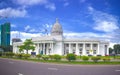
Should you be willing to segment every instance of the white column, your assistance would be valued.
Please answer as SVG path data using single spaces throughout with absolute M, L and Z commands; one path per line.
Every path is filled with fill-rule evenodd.
M 51 54 L 53 54 L 53 43 L 51 43 L 52 48 L 51 49 Z
M 71 51 L 71 43 L 69 43 L 69 53 L 73 53 Z
M 45 43 L 43 43 L 43 56 L 45 53 Z
M 93 50 L 92 43 L 90 44 L 91 48 L 89 49 Z
M 83 45 L 83 55 L 86 55 L 85 44 L 84 42 Z
M 74 54 L 79 55 L 78 44 L 77 42 L 76 45 L 76 53 Z
M 36 55 L 37 54 L 39 54 L 39 43 L 37 43 Z
M 99 43 L 98 42 L 98 46 L 97 53 L 99 56 L 100 52 L 99 49 L 100 51 L 99 47 Z
M 90 44 L 90 54 L 94 55 L 93 54 L 93 46 L 91 42 Z
M 50 56 L 52 52 L 52 46 L 50 42 Z

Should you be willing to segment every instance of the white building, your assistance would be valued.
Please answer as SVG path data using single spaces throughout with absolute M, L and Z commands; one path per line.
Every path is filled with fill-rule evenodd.
M 33 52 L 36 52 L 36 54 L 41 54 L 39 53 L 49 55 L 54 54 L 65 55 L 69 53 L 73 53 L 77 55 L 92 55 L 97 56 L 95 55 L 100 55 L 104 56 L 105 55 L 109 55 L 109 51 L 108 48 L 109 42 L 97 40 L 87 39 L 68 39 L 63 37 L 63 32 L 62 27 L 56 18 L 56 22 L 53 26 L 51 31 L 51 35 L 50 36 L 34 37 L 32 39 L 33 43 L 34 41 L 35 47 L 35 51 Z M 19 49 L 18 46 L 19 46 L 23 43 L 21 42 L 17 42 L 13 43 L 13 52 L 15 53 L 19 53 Z M 30 54 L 32 51 L 29 51 Z

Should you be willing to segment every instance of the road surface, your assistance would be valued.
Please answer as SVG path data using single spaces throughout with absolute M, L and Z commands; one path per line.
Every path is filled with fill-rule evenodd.
M 120 65 L 72 65 L 56 64 L 52 64 L 37 62 L 31 62 L 19 60 L 15 60 L 0 58 L 0 75 L 120 75 Z

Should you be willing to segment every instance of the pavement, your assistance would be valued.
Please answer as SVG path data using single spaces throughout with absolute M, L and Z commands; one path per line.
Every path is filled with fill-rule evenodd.
M 8 59 L 4 58 L 0 58 L 0 75 L 120 75 L 120 65 L 74 65 L 58 64 L 44 63 L 38 62 L 34 62 L 19 60 Z

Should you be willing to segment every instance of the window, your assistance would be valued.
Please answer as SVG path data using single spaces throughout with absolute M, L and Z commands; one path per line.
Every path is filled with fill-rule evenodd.
M 97 47 L 97 44 L 93 44 L 93 47 Z
M 80 54 L 82 54 L 82 48 L 80 48 L 79 51 Z
M 73 48 L 73 54 L 75 54 L 75 50 Z
M 80 48 L 79 51 L 82 51 L 82 48 Z
M 86 50 L 86 54 L 89 54 L 89 50 Z
M 93 54 L 96 54 L 96 50 L 93 50 Z
M 90 47 L 90 44 L 86 44 L 86 47 Z
M 66 44 L 66 47 L 69 47 L 69 44 Z
M 68 48 L 66 51 L 66 54 L 70 53 L 69 52 Z
M 76 47 L 76 44 L 73 44 L 73 47 Z
M 79 44 L 79 47 L 83 47 L 83 44 Z

